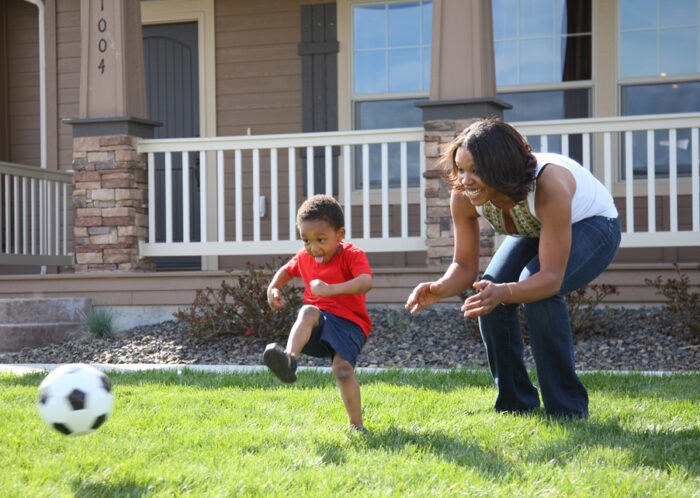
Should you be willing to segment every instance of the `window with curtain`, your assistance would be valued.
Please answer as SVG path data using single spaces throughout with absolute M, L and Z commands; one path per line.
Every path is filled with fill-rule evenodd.
M 634 115 L 700 112 L 700 49 L 700 0 L 619 0 L 619 66 L 622 115 Z M 657 132 L 654 137 L 655 143 L 655 172 L 660 177 L 667 176 L 669 169 L 669 132 Z M 678 174 L 685 175 L 690 173 L 690 129 L 678 129 L 676 145 Z M 646 177 L 646 132 L 634 132 L 633 136 L 634 176 Z
M 588 117 L 591 109 L 592 25 L 591 0 L 492 0 L 496 79 L 499 98 L 511 104 L 514 108 L 504 111 L 504 120 L 511 122 Z M 581 161 L 582 154 L 581 136 L 572 136 L 569 147 L 569 154 Z M 558 152 L 562 149 L 558 137 L 552 137 L 548 145 L 550 151 Z M 538 137 L 531 137 L 531 143 L 535 151 L 539 149 Z
M 415 107 L 414 102 L 427 99 L 430 81 L 430 62 L 432 11 L 432 1 L 365 3 L 352 5 L 352 107 L 354 128 L 360 130 L 423 126 L 421 109 Z M 370 146 L 370 186 L 375 188 L 381 185 L 381 169 L 380 146 Z M 395 187 L 400 185 L 399 145 L 393 143 L 389 148 L 389 166 L 390 186 Z M 419 184 L 419 153 L 417 144 L 409 144 L 408 182 L 412 187 Z M 359 161 L 361 155 L 356 152 L 355 188 L 361 188 L 364 181 Z

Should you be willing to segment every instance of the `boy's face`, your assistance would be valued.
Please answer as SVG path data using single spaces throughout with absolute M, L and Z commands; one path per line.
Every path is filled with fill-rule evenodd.
M 322 264 L 328 263 L 333 256 L 341 249 L 340 244 L 345 235 L 345 228 L 336 229 L 325 220 L 307 220 L 300 223 L 299 228 L 304 247 L 308 254 L 314 258 L 317 263 Z

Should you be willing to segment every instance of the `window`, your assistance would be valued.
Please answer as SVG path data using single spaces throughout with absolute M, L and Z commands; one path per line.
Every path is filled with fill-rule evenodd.
M 413 103 L 427 98 L 430 81 L 430 62 L 432 11 L 432 1 L 357 4 L 352 6 L 352 59 L 353 67 L 352 90 L 353 127 L 357 130 L 422 126 L 422 112 Z M 399 145 L 393 143 L 389 148 L 389 166 L 390 186 L 395 187 L 400 185 Z M 370 187 L 377 187 L 381 184 L 380 155 L 380 146 L 371 146 L 370 151 Z M 409 185 L 417 186 L 419 182 L 419 153 L 417 144 L 409 144 Z M 362 188 L 362 167 L 355 167 L 355 188 Z M 357 162 L 361 155 L 356 153 Z
M 566 81 L 589 80 L 591 76 L 591 11 L 590 0 L 492 0 L 497 85 L 515 85 L 557 83 Z
M 504 120 L 514 122 L 589 117 L 591 110 L 591 76 L 592 58 L 591 27 L 592 17 L 590 0 L 492 0 L 496 79 L 499 98 L 511 104 L 514 108 L 504 111 Z M 580 136 L 572 136 L 569 146 L 569 154 L 580 161 L 582 154 L 582 141 Z M 548 145 L 549 151 L 561 151 L 559 139 L 553 139 Z M 529 137 L 534 150 L 539 150 L 539 138 Z
M 674 75 L 700 72 L 700 63 L 698 47 L 699 31 L 699 0 L 620 0 L 620 77 L 624 78 Z
M 620 0 L 619 9 L 619 70 L 621 81 L 621 93 L 622 115 L 634 115 L 700 112 L 700 57 L 698 47 L 700 40 L 700 0 Z M 669 141 L 668 132 L 657 132 L 654 137 L 655 171 L 659 177 L 667 177 L 669 169 Z M 678 129 L 676 142 L 677 170 L 680 175 L 690 174 L 690 129 Z M 646 133 L 636 131 L 633 135 L 633 168 L 635 177 L 646 177 Z

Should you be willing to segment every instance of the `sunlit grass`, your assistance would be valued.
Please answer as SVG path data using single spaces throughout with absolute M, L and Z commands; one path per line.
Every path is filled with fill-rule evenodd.
M 447 373 L 393 371 L 360 375 L 365 423 L 372 433 L 368 436 L 352 432 L 331 374 L 302 371 L 296 384 L 283 386 L 268 373 L 218 374 L 187 371 L 110 373 L 116 397 L 112 416 L 99 431 L 87 436 L 68 438 L 46 427 L 34 406 L 41 375 L 0 377 L 0 496 L 239 496 L 243 495 L 340 496 L 446 496 L 469 495 L 510 496 L 571 495 L 582 496 L 700 496 L 700 374 L 662 376 L 585 374 L 582 378 L 589 389 L 591 417 L 585 422 L 549 420 L 541 413 L 523 416 L 496 413 L 491 409 L 496 393 L 488 373 L 459 371 Z

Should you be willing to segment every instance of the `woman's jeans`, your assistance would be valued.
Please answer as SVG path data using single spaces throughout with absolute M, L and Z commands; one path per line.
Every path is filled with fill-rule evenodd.
M 604 271 L 616 255 L 620 241 L 620 220 L 597 216 L 572 224 L 572 242 L 568 261 L 561 288 L 554 296 L 523 305 L 525 318 L 529 329 L 530 343 L 546 413 L 551 416 L 584 417 L 588 415 L 588 394 L 575 372 L 572 333 L 568 308 L 563 296 L 589 283 Z M 538 392 L 529 379 L 523 360 L 523 344 L 517 312 L 517 304 L 498 305 L 492 312 L 479 318 L 481 332 L 487 352 L 490 369 L 498 388 L 498 395 L 495 405 L 495 410 L 521 412 L 539 408 Z M 495 254 L 487 268 L 483 278 L 497 283 L 522 281 L 539 271 L 540 265 L 538 253 L 539 239 L 508 236 Z

